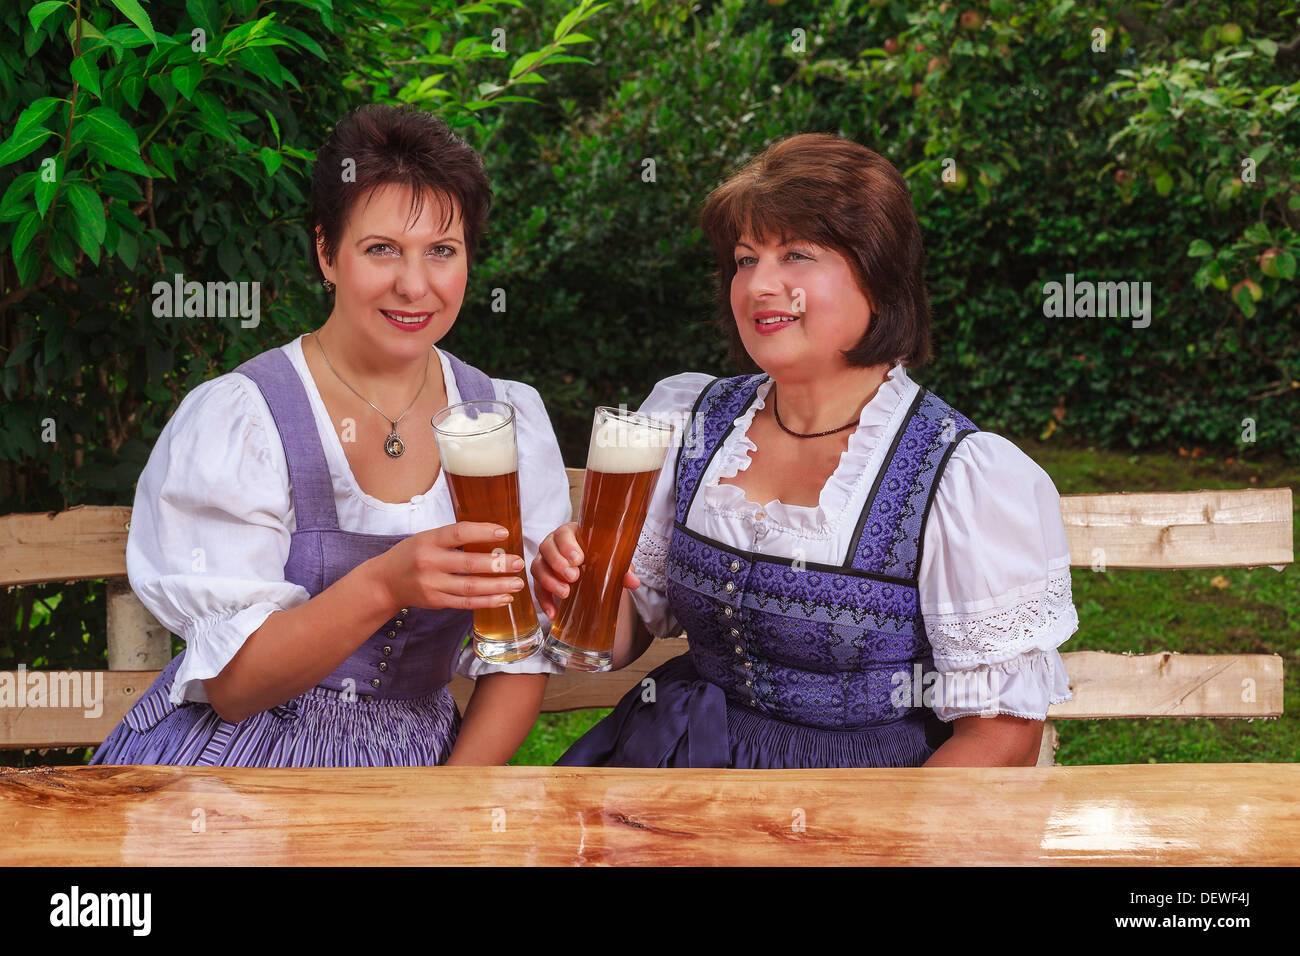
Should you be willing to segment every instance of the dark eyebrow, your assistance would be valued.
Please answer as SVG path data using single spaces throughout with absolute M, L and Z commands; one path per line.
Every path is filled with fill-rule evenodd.
M 395 240 L 386 236 L 375 234 L 370 234 L 358 240 L 357 245 L 372 239 L 378 239 L 396 245 L 401 245 Z M 463 245 L 462 241 L 453 237 L 443 237 L 432 241 L 433 243 L 456 244 Z
M 784 247 L 796 244 L 809 244 L 811 241 L 792 238 L 779 243 L 779 246 Z M 735 245 L 738 247 L 744 246 L 743 247 L 752 251 L 758 251 L 748 244 L 743 242 L 737 241 Z

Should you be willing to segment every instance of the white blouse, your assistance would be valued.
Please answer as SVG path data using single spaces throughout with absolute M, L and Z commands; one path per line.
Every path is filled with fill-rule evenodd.
M 1078 627 L 1078 617 L 1071 599 L 1069 549 L 1056 489 L 1046 473 L 1011 442 L 996 434 L 982 431 L 966 436 L 955 448 L 940 479 L 925 528 L 923 554 L 918 576 L 920 606 L 938 677 L 934 693 L 916 684 L 917 704 L 931 692 L 936 715 L 947 721 L 985 711 L 1043 720 L 1050 704 L 1072 699 L 1059 647 Z M 746 435 L 757 411 L 763 407 L 772 382 L 765 382 L 708 467 L 685 523 L 695 532 L 740 550 L 838 566 L 849 549 L 856 523 L 885 456 L 919 388 L 899 363 L 866 407 L 815 507 L 749 501 L 741 488 L 718 481 L 748 468 L 755 445 Z M 633 563 L 643 586 L 632 593 L 639 612 L 653 634 L 663 637 L 680 631 L 666 597 L 666 559 L 675 513 L 673 452 L 661 473 Z M 640 410 L 681 424 L 712 376 L 685 372 L 659 382 Z M 991 694 L 960 693 L 963 680 L 991 690 Z M 960 673 L 943 688 L 944 675 Z
M 310 599 L 306 589 L 285 580 L 284 571 L 295 521 L 284 450 L 270 409 L 255 382 L 233 371 L 200 385 L 187 395 L 162 432 L 137 483 L 126 554 L 128 575 L 133 591 L 160 622 L 187 643 L 170 695 L 173 703 L 208 700 L 202 682 L 219 674 L 247 639 L 274 611 L 296 607 Z M 379 500 L 359 488 L 297 339 L 282 347 L 305 386 L 330 472 L 340 530 L 377 535 L 406 535 L 456 522 L 443 472 L 428 491 L 400 504 Z M 524 556 L 527 570 L 543 537 L 571 518 L 569 490 L 561 453 L 540 396 L 533 387 L 516 381 L 493 379 L 498 396 L 516 408 Z M 458 673 L 471 677 L 493 672 L 554 673 L 561 671 L 540 653 L 511 664 L 486 664 L 465 647 L 458 662 Z M 435 349 L 442 366 L 449 405 L 462 400 L 447 355 Z

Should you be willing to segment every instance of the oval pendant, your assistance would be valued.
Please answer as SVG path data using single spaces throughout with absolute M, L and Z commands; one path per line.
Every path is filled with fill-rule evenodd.
M 399 458 L 404 452 L 405 448 L 403 440 L 394 431 L 388 438 L 385 443 L 385 450 L 388 455 L 393 458 Z

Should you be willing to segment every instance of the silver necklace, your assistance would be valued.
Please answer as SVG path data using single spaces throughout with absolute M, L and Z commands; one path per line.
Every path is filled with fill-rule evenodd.
M 347 383 L 332 365 L 323 349 L 315 332 L 313 332 L 313 337 L 328 367 L 345 386 L 369 405 L 390 423 L 390 433 L 384 444 L 384 449 L 388 456 L 395 459 L 401 457 L 405 450 L 405 442 L 398 434 L 396 426 L 412 408 L 422 392 L 427 380 L 427 374 L 429 359 L 427 354 L 424 375 L 419 391 L 406 410 L 396 419 L 391 418 Z

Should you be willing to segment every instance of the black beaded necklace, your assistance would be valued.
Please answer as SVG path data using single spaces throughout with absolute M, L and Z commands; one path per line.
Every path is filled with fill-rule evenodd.
M 775 419 L 781 430 L 794 437 L 804 439 L 818 438 L 841 432 L 858 424 L 860 416 L 841 427 L 818 433 L 808 434 L 803 434 L 793 431 L 783 424 L 779 415 L 776 395 L 773 391 L 773 408 Z

